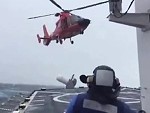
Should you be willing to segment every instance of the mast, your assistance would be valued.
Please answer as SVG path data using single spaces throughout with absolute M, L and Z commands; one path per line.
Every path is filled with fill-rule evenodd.
M 139 71 L 140 79 L 141 93 L 141 97 L 142 111 L 143 109 L 146 113 L 150 113 L 150 106 L 149 108 L 150 102 L 150 11 L 150 0 L 135 0 L 135 9 L 136 13 L 126 13 L 125 16 L 122 12 L 121 14 L 122 4 L 122 0 L 109 0 L 109 4 L 110 12 L 109 21 L 131 26 L 138 28 L 136 29 L 137 33 L 137 39 L 138 55 Z
M 138 52 L 139 68 L 140 81 L 141 89 L 141 97 L 142 109 L 147 112 L 145 113 L 150 113 L 150 106 L 149 108 L 150 102 L 150 31 L 144 32 L 141 31 L 141 29 L 137 28 L 137 42 Z M 150 0 L 136 0 L 135 3 L 135 11 L 138 12 L 142 13 L 144 12 L 148 12 L 148 11 L 150 8 Z

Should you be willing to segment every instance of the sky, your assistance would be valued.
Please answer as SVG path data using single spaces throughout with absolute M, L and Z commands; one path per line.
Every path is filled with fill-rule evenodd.
M 74 74 L 78 81 L 77 86 L 83 85 L 79 80 L 79 76 L 82 74 L 92 74 L 94 68 L 100 65 L 107 65 L 111 67 L 115 70 L 116 75 L 120 80 L 122 86 L 135 87 L 140 87 L 139 79 L 138 58 L 137 47 L 136 28 L 109 22 L 107 17 L 109 14 L 109 7 L 108 3 L 94 7 L 78 11 L 71 12 L 72 13 L 91 20 L 89 27 L 85 30 L 84 34 L 73 37 L 74 44 L 72 45 L 68 39 L 61 45 L 55 42 L 51 42 L 49 46 L 44 46 L 43 44 L 39 44 L 36 37 L 37 34 L 43 36 L 42 26 L 45 24 L 50 33 L 54 31 L 56 22 L 59 18 L 53 16 L 31 20 L 28 20 L 29 17 L 47 14 L 60 12 L 61 10 L 56 7 L 48 0 L 12 0 L 0 0 L 0 15 L 1 13 L 0 29 L 0 82 L 5 83 L 13 83 L 32 84 L 55 85 L 63 85 L 56 80 L 56 76 L 62 76 L 66 79 L 68 79 Z M 61 5 L 65 9 L 72 9 L 83 6 L 99 2 L 104 0 L 56 0 L 57 3 Z M 129 5 L 131 1 L 124 0 L 122 5 L 123 7 L 122 11 L 125 12 Z M 134 12 L 134 6 L 133 4 L 129 12 Z

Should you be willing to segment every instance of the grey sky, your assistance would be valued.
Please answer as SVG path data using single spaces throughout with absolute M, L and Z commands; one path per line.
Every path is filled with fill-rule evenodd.
M 59 85 L 61 84 L 55 80 L 58 75 L 62 75 L 66 78 L 69 78 L 73 73 L 77 79 L 80 74 L 91 74 L 94 68 L 99 65 L 105 64 L 111 66 L 116 72 L 116 76 L 120 78 L 121 84 L 124 86 L 138 87 L 139 85 L 138 59 L 137 52 L 137 47 L 136 32 L 135 28 L 117 24 L 108 21 L 107 17 L 109 14 L 108 4 L 106 4 L 87 9 L 82 10 L 73 12 L 73 13 L 85 18 L 91 19 L 91 23 L 87 29 L 84 35 L 80 35 L 73 37 L 74 45 L 70 44 L 69 40 L 66 40 L 63 45 L 57 44 L 53 42 L 47 47 L 43 45 L 38 43 L 36 36 L 37 32 L 43 37 L 42 25 L 45 24 L 51 33 L 55 28 L 55 22 L 59 19 L 53 16 L 32 20 L 26 19 L 29 17 L 52 13 L 60 12 L 61 11 L 48 0 L 12 0 L 0 0 L 0 11 L 1 17 L 0 26 L 0 54 L 0 82 L 13 83 L 45 84 L 52 85 Z M 55 0 L 65 9 L 71 9 L 90 4 L 100 2 L 99 0 Z M 128 1 L 124 0 L 123 3 L 123 12 L 125 12 L 129 5 L 131 1 L 129 0 Z M 130 12 L 134 12 L 134 4 L 129 11 Z M 80 81 L 78 81 L 78 85 L 81 85 Z

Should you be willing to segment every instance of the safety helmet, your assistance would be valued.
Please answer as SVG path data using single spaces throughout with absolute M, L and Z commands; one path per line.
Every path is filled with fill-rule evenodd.
M 105 65 L 101 65 L 101 66 L 96 67 L 93 72 L 93 75 L 86 75 L 88 76 L 82 75 L 81 74 L 80 79 L 83 83 L 87 83 L 89 87 L 89 89 L 90 89 L 95 92 L 107 95 L 112 96 L 112 98 L 116 98 L 119 94 L 120 90 L 120 83 L 118 78 L 116 78 L 114 70 L 110 67 Z

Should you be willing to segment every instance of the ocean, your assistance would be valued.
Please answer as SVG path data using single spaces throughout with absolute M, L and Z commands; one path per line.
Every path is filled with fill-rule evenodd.
M 0 83 L 0 113 L 12 113 L 12 111 L 13 111 L 23 102 L 25 98 L 29 96 L 34 90 L 38 90 L 44 87 L 45 88 L 57 88 L 57 86 L 50 86 L 40 85 L 36 85 L 20 84 L 8 84 Z

